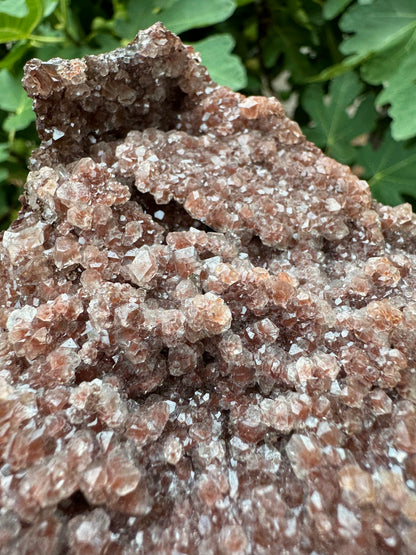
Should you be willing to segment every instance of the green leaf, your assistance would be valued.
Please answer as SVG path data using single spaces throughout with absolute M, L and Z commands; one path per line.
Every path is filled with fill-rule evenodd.
M 97 51 L 97 55 L 100 52 L 108 52 L 115 49 L 120 47 L 120 42 L 113 36 L 107 33 L 98 33 L 94 38 L 95 42 L 99 45 L 99 48 L 93 49 L 90 48 L 90 52 L 95 53 L 95 49 Z
M 19 79 L 12 77 L 6 69 L 0 72 L 0 90 L 4 92 L 0 97 L 0 108 L 10 113 L 3 123 L 3 129 L 8 132 L 18 131 L 24 129 L 35 119 L 35 115 L 32 109 L 32 102 L 27 96 L 21 84 Z
M 19 18 L 25 17 L 28 13 L 28 9 L 26 4 L 26 0 L 0 0 L 0 13 L 6 14 L 12 16 Z
M 0 13 L 0 43 L 18 40 L 28 38 L 33 29 L 35 29 L 41 20 L 43 15 L 43 4 L 42 0 L 26 0 L 27 14 L 23 17 L 18 17 L 2 13 Z
M 0 146 L 0 162 L 2 162 L 8 159 L 9 155 L 9 147 L 8 143 L 1 143 Z
M 82 41 L 84 35 L 79 18 L 77 16 L 75 12 L 75 2 L 73 2 L 71 6 L 71 0 L 60 0 L 58 9 L 56 15 L 60 23 L 60 27 L 65 30 L 65 34 L 69 37 L 72 43 L 79 45 Z
M 170 8 L 175 4 L 175 0 L 153 0 L 153 10 L 155 13 L 159 13 L 159 12 Z
M 165 26 L 173 32 L 178 34 L 191 29 L 208 26 L 225 20 L 234 12 L 236 5 L 234 0 L 211 0 L 207 1 L 193 0 L 171 0 L 167 2 L 164 0 L 129 0 L 128 7 L 128 20 L 117 20 L 115 27 L 117 32 L 124 38 L 133 38 L 139 29 L 144 29 L 151 25 L 157 21 L 161 21 Z
M 416 31 L 411 37 L 407 37 L 397 44 L 374 56 L 363 65 L 361 72 L 363 79 L 373 85 L 383 85 L 384 89 L 377 97 L 376 102 L 378 106 L 390 104 L 388 111 L 393 120 L 392 127 L 392 133 L 395 140 L 403 140 L 416 136 L 416 115 L 414 103 L 414 94 L 416 82 Z
M 265 39 L 266 43 L 270 41 L 267 47 L 283 54 L 284 58 L 284 68 L 290 71 L 293 80 L 297 83 L 304 83 L 313 74 L 314 70 L 306 55 L 302 54 L 301 47 L 308 43 L 308 32 L 299 26 L 289 23 L 284 22 L 271 28 L 269 34 Z
M 370 56 L 368 60 L 361 66 L 361 77 L 367 82 L 373 85 L 380 85 L 389 80 L 397 71 L 405 56 L 406 58 L 409 44 L 409 38 L 407 37 L 402 41 L 385 49 L 380 53 Z M 413 48 L 412 43 L 409 47 Z
M 36 116 L 32 109 L 32 104 L 31 100 L 27 98 L 27 100 L 23 105 L 19 107 L 18 111 L 14 114 L 9 115 L 6 119 L 3 124 L 3 129 L 8 132 L 17 131 L 24 129 L 33 121 L 36 119 Z
M 341 45 L 340 49 L 345 55 L 354 53 L 362 55 L 379 52 L 397 43 L 406 37 L 410 37 L 416 28 L 416 2 L 412 0 L 375 0 L 370 5 L 359 3 L 352 6 L 342 17 L 340 21 L 340 27 L 344 32 L 355 33 L 352 37 L 347 38 Z
M 416 135 L 416 109 L 414 105 L 414 99 L 416 80 L 416 3 L 412 0 L 375 0 L 370 6 L 358 5 L 352 7 L 341 20 L 342 30 L 355 32 L 354 36 L 346 40 L 340 48 L 346 53 L 355 52 L 362 55 L 366 53 L 371 56 L 362 67 L 362 78 L 374 85 L 383 85 L 384 89 L 377 98 L 376 105 L 390 104 L 389 113 L 393 120 L 392 129 L 393 137 L 397 140 L 404 140 Z
M 338 16 L 351 2 L 353 0 L 327 0 L 323 7 L 323 15 L 326 20 L 331 20 Z
M 368 144 L 358 150 L 356 162 L 366 170 L 363 177 L 368 180 L 373 193 L 377 200 L 385 204 L 396 205 L 407 201 L 402 195 L 410 196 L 416 198 L 416 153 L 414 148 L 408 148 L 404 142 L 395 142 L 387 131 L 380 146 L 376 151 Z
M 356 149 L 351 145 L 352 140 L 361 135 L 370 132 L 374 126 L 377 115 L 374 109 L 374 95 L 367 95 L 362 101 L 354 114 L 350 114 L 348 110 L 360 94 L 363 88 L 362 84 L 355 73 L 350 72 L 336 78 L 330 84 L 328 96 L 326 98 L 322 85 L 314 84 L 307 87 L 302 99 L 302 106 L 310 116 L 315 126 L 303 128 L 307 138 L 321 148 L 330 156 L 343 163 L 349 164 L 354 159 Z
M 308 82 L 322 82 L 327 81 L 345 73 L 354 69 L 367 59 L 367 55 L 362 56 L 360 55 L 346 57 L 342 62 L 330 66 L 324 69 L 318 74 L 314 76 L 307 79 Z
M 59 0 L 43 0 L 43 8 L 44 6 L 43 12 L 44 10 L 43 17 L 45 18 L 52 14 L 56 8 L 59 2 Z
M 25 40 L 18 42 L 14 44 L 12 48 L 0 62 L 0 69 L 11 69 L 18 66 L 20 63 L 20 68 L 23 64 L 22 59 L 27 52 L 30 48 L 30 43 Z
M 8 170 L 5 168 L 0 168 L 0 183 L 6 180 L 9 174 Z M 3 193 L 3 191 L 4 190 L 0 189 L 0 216 L 2 213 L 2 198 L 1 193 Z
M 288 0 L 287 5 L 288 3 L 288 13 L 295 22 L 299 25 L 311 31 L 313 27 L 311 24 L 307 11 L 304 9 L 302 0 Z
M 0 98 L 0 109 L 10 112 L 14 112 L 18 108 L 21 97 L 23 93 L 26 96 L 23 88 L 19 80 L 11 76 L 11 74 L 6 70 L 0 70 L 0 91 L 2 91 Z
M 383 77 L 384 90 L 379 95 L 376 102 L 379 106 L 390 104 L 388 111 L 393 120 L 392 125 L 392 135 L 395 140 L 404 140 L 412 137 L 416 135 L 416 106 L 414 101 L 416 86 L 416 43 L 414 42 L 410 51 L 400 48 L 401 55 L 398 48 L 387 61 L 380 61 L 380 68 L 377 70 L 371 68 L 374 64 L 370 65 L 370 77 L 374 80 L 378 80 L 374 75 L 378 70 L 379 78 Z
M 238 90 L 246 86 L 247 82 L 247 77 L 245 69 L 239 57 L 231 54 L 236 42 L 230 34 L 220 34 L 218 35 L 213 35 L 196 43 L 192 44 L 196 51 L 200 52 L 203 64 L 206 66 L 213 80 L 219 84 L 230 87 L 234 90 Z
M 280 55 L 282 54 L 281 47 L 278 36 L 274 33 L 269 33 L 261 42 L 261 51 L 264 67 L 269 69 L 273 67 L 276 63 Z

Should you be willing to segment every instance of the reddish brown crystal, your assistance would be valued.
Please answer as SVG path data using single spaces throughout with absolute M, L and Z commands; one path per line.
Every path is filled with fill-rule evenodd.
M 287 119 L 276 99 L 243 96 L 213 83 L 192 49 L 158 24 L 143 32 L 125 49 L 77 60 L 30 61 L 26 67 L 24 85 L 35 104 L 41 147 L 33 154 L 22 211 L 0 242 L 0 454 L 0 552 L 5 553 L 111 553 L 231 555 L 415 553 L 416 534 L 416 220 L 409 205 L 392 208 L 373 202 L 367 184 L 305 140 L 297 124 Z

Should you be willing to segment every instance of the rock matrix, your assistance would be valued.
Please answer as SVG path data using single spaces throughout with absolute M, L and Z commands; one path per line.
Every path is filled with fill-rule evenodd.
M 416 219 L 409 205 L 386 207 L 372 200 L 367 184 L 308 142 L 275 99 L 244 96 L 213 83 L 194 50 L 158 24 L 141 33 L 125 49 L 75 60 L 29 61 L 23 83 L 35 106 L 41 146 L 33 155 L 21 212 L 0 242 L 0 553 L 8 554 L 271 555 L 281 553 L 330 555 L 416 553 Z

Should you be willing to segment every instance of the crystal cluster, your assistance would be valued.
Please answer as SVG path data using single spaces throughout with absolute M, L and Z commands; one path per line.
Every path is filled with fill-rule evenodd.
M 305 140 L 297 124 L 287 118 L 276 99 L 245 97 L 213 83 L 195 52 L 158 23 L 121 50 L 80 60 L 33 60 L 26 65 L 24 85 L 35 104 L 41 146 L 33 155 L 20 216 L 0 238 L 0 552 L 7 554 L 119 554 L 168 555 L 367 554 L 416 553 L 416 220 L 409 205 L 385 207 L 372 200 L 367 184 Z

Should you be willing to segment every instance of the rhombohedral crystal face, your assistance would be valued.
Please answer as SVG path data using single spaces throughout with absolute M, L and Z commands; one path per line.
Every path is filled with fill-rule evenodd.
M 29 61 L 23 83 L 35 106 L 41 146 L 33 155 L 20 215 L 0 241 L 0 552 L 8 554 L 101 554 L 188 555 L 359 554 L 415 553 L 416 533 L 416 220 L 409 205 L 386 207 L 372 200 L 367 184 L 305 140 L 297 124 L 287 118 L 276 99 L 243 96 L 213 83 L 195 52 L 158 23 L 126 47 L 107 54 L 75 60 Z

